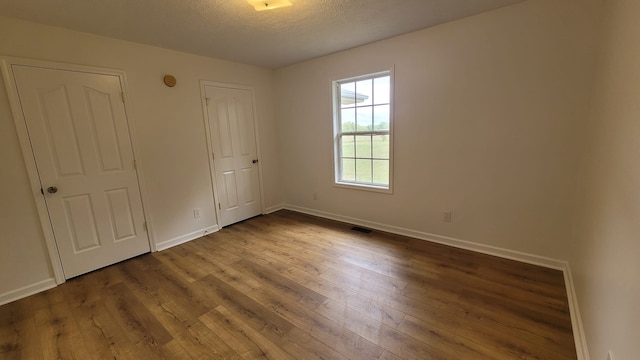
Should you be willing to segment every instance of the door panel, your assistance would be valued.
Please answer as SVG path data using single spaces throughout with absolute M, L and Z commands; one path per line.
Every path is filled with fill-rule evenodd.
M 110 190 L 105 192 L 107 200 L 111 223 L 114 236 L 114 242 L 126 240 L 137 235 L 135 231 L 134 220 L 130 203 L 130 199 L 128 193 L 128 188 Z
M 242 182 L 241 182 L 244 187 L 243 191 L 244 195 L 245 204 L 249 205 L 255 202 L 255 198 L 253 190 L 253 180 L 255 176 L 254 173 L 256 171 L 254 167 L 250 167 L 242 169 L 241 173 L 243 177 Z
M 214 156 L 214 172 L 218 198 L 221 227 L 261 214 L 262 209 L 259 178 L 252 91 L 246 90 L 209 86 L 205 86 L 205 95 L 207 99 L 207 112 Z
M 64 87 L 57 87 L 55 88 L 43 88 L 38 91 L 42 126 L 45 135 L 49 153 L 53 159 L 53 163 L 58 177 L 80 175 L 85 174 L 80 157 L 78 146 L 77 138 L 69 106 L 69 102 L 68 95 Z
M 73 249 L 74 253 L 78 253 L 84 251 L 100 246 L 100 241 L 98 237 L 95 216 L 89 194 L 78 195 L 62 198 L 65 211 L 65 219 L 73 245 Z
M 217 117 L 215 117 L 217 124 L 219 145 L 221 150 L 219 154 L 222 158 L 232 158 L 233 156 L 232 139 L 230 122 L 229 115 L 229 108 L 226 99 L 216 99 L 215 104 L 216 109 L 217 107 Z
M 90 88 L 85 90 L 87 103 L 89 107 L 89 115 L 91 122 L 95 129 L 94 134 L 96 135 L 97 153 L 100 163 L 102 172 L 115 171 L 123 171 L 123 161 L 119 150 L 119 146 L 115 124 L 117 120 L 111 110 L 114 105 L 111 103 L 111 99 L 108 93 L 102 92 Z
M 144 227 L 144 217 L 136 173 L 133 163 L 133 153 L 124 105 L 121 98 L 122 90 L 119 77 L 114 75 L 91 73 L 13 65 L 12 69 L 42 187 L 49 217 L 66 279 L 149 251 L 150 247 Z M 58 191 L 46 191 L 54 186 Z
M 255 138 L 248 139 L 250 136 L 254 136 L 253 125 L 253 117 L 249 118 L 245 111 L 245 106 L 237 101 L 236 100 L 235 104 L 236 115 L 238 126 L 238 133 L 242 135 L 239 136 L 239 154 L 244 157 L 249 156 L 255 153 L 255 143 Z M 246 123 L 251 120 L 251 125 Z
M 238 201 L 237 183 L 235 173 L 234 171 L 228 171 L 222 174 L 224 180 L 224 191 L 222 197 L 226 198 L 226 208 L 229 210 L 237 208 L 239 204 Z

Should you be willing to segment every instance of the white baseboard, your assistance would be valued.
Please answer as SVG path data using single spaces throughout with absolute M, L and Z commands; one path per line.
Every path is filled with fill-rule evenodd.
M 156 244 L 156 250 L 159 251 L 167 249 L 187 242 L 201 237 L 210 233 L 216 232 L 220 229 L 218 225 L 214 225 L 203 229 L 198 230 L 194 232 L 187 234 Z
M 586 339 L 578 307 L 577 299 L 568 261 L 559 260 L 507 249 L 429 233 L 394 226 L 317 210 L 289 204 L 283 204 L 274 207 L 269 213 L 284 209 L 324 218 L 348 223 L 373 229 L 414 238 L 499 257 L 549 268 L 562 271 L 564 276 L 577 355 L 579 360 L 590 360 L 586 343 Z
M 269 207 L 264 210 L 264 214 L 269 214 L 277 211 L 282 210 L 285 208 L 283 204 L 279 204 L 274 206 Z
M 18 289 L 10 291 L 6 293 L 0 295 L 0 305 L 2 305 L 21 299 L 40 292 L 45 291 L 57 286 L 55 278 L 50 278 Z
M 0 295 L 0 305 L 6 304 L 52 288 L 57 286 L 55 278 L 51 278 L 18 289 L 12 290 L 6 293 Z M 210 233 L 218 231 L 219 229 L 218 225 L 214 225 L 185 235 L 156 244 L 157 251 L 163 250 L 198 238 Z
M 341 215 L 326 212 L 297 206 L 288 204 L 284 204 L 281 208 L 333 220 L 344 222 L 386 232 L 415 238 L 441 244 L 472 251 L 514 260 L 555 269 L 560 270 L 564 270 L 566 262 L 558 260 L 531 254 L 468 241 L 424 232 L 404 228 Z

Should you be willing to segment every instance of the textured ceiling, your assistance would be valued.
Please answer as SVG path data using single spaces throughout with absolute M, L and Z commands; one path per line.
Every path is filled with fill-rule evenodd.
M 294 6 L 268 11 L 257 12 L 244 0 L 0 0 L 0 15 L 22 19 L 201 55 L 272 68 L 280 67 L 461 18 L 523 1 L 519 0 L 291 0 Z

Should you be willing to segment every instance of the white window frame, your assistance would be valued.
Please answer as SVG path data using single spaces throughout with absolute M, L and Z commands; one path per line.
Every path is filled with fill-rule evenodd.
M 390 69 L 332 81 L 333 126 L 334 174 L 334 186 L 338 187 L 378 192 L 391 194 L 393 191 L 393 162 L 393 139 L 394 111 L 394 77 L 393 68 Z M 389 137 L 389 182 L 388 187 L 369 183 L 342 181 L 340 177 L 342 173 L 341 164 L 341 136 L 343 136 L 341 122 L 341 103 L 340 84 L 380 77 L 389 75 L 390 89 L 389 129 L 388 133 Z M 377 131 L 374 130 L 365 132 L 357 132 L 363 135 L 374 135 L 380 133 Z

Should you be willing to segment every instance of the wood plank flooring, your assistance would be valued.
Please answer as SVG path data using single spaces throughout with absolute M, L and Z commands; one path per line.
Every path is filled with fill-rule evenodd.
M 194 241 L 160 252 L 144 255 L 70 280 L 54 289 L 0 307 L 0 359 L 374 359 L 387 360 L 410 359 L 577 359 L 562 272 L 409 238 L 376 232 L 365 234 L 351 230 L 349 225 L 286 211 L 282 211 L 236 224 Z

